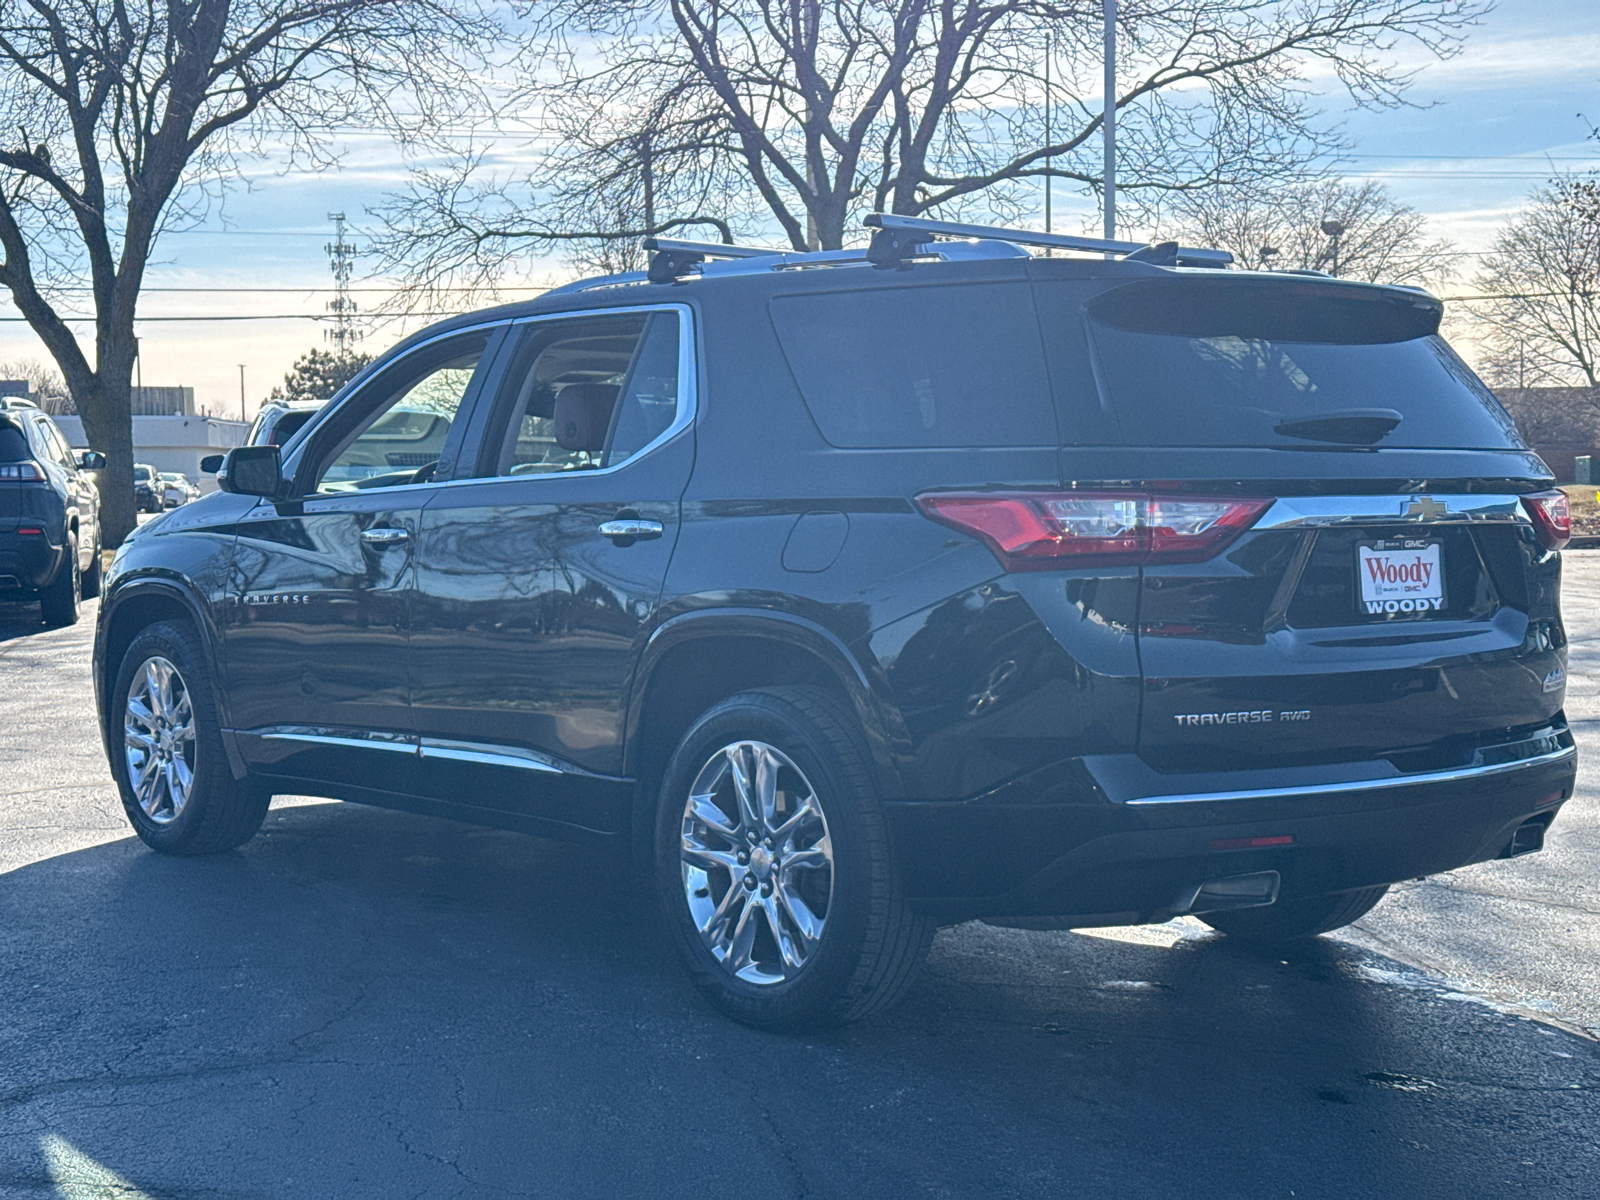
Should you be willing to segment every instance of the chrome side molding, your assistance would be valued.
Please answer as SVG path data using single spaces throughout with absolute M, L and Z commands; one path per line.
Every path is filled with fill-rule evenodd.
M 357 730 L 344 727 L 284 725 L 237 731 L 242 734 L 270 741 L 282 741 L 356 749 L 397 752 L 423 759 L 462 761 L 548 774 L 589 776 L 595 773 L 534 750 L 498 744 L 420 737 L 402 732 Z

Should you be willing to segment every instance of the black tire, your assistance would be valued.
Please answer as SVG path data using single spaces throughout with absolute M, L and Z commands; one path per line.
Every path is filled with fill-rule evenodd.
M 103 574 L 102 539 L 97 527 L 93 551 L 88 570 L 82 573 L 80 584 L 80 595 L 83 600 L 99 597 Z
M 253 780 L 234 779 L 223 745 L 215 701 L 202 647 L 192 626 L 178 621 L 161 621 L 146 628 L 134 638 L 123 657 L 107 704 L 111 766 L 127 814 L 139 838 L 153 849 L 168 854 L 196 855 L 231 850 L 249 840 L 261 826 L 270 802 L 270 793 Z M 170 782 L 150 797 L 155 811 L 146 810 L 133 783 L 126 730 L 129 719 L 129 697 L 137 676 L 152 662 L 169 664 L 175 670 L 178 686 L 171 689 L 173 697 L 185 696 L 193 731 L 193 741 L 179 752 L 191 779 L 184 802 L 174 805 Z
M 52 626 L 61 627 L 73 625 L 78 621 L 81 590 L 77 539 L 75 534 L 68 532 L 65 559 L 54 578 L 39 594 L 43 621 Z
M 1378 904 L 1389 890 L 1387 884 L 1353 891 L 1278 901 L 1270 906 L 1198 915 L 1201 921 L 1232 938 L 1255 944 L 1267 945 L 1308 938 L 1344 927 L 1358 920 Z
M 705 712 L 683 738 L 666 769 L 658 803 L 655 844 L 657 894 L 672 937 L 698 990 L 719 1010 L 742 1023 L 769 1030 L 820 1028 L 864 1018 L 887 1009 L 909 989 L 931 943 L 935 926 L 908 906 L 899 883 L 885 816 L 869 766 L 869 755 L 853 714 L 824 690 L 807 686 L 782 686 L 736 694 Z M 690 879 L 697 860 L 685 867 L 686 806 L 693 784 L 723 770 L 714 798 L 719 806 L 728 804 L 733 790 L 729 751 L 738 744 L 763 747 L 785 807 L 773 820 L 796 818 L 808 787 L 822 820 L 807 818 L 813 834 L 792 833 L 765 856 L 753 842 L 747 852 L 736 828 L 726 838 L 699 822 L 697 835 L 739 846 L 748 866 L 709 867 L 699 882 Z M 744 906 L 754 931 L 750 954 L 766 953 L 743 968 L 766 979 L 739 978 L 710 948 L 690 910 L 697 897 L 702 909 Z M 783 958 L 773 919 L 799 929 L 790 896 L 824 918 L 814 940 L 791 939 L 804 953 L 793 967 Z M 783 865 L 784 854 L 818 856 L 817 824 L 828 840 L 832 862 L 824 895 L 819 871 Z M 743 876 L 754 878 L 759 866 L 764 882 L 741 891 Z M 735 933 L 726 954 L 739 962 Z

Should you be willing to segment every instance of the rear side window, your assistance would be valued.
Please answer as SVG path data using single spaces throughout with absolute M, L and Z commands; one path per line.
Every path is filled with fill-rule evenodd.
M 576 318 L 556 318 L 527 325 L 517 353 L 506 373 L 493 427 L 504 431 L 489 441 L 496 456 L 479 473 L 494 476 L 542 476 L 615 467 L 635 457 L 669 431 L 680 418 L 680 375 L 681 323 L 678 311 L 660 310 Z
M 1195 281 L 1134 283 L 1101 294 L 1086 306 L 1102 386 L 1128 441 L 1140 444 L 1186 446 L 1309 446 L 1341 439 L 1296 436 L 1278 427 L 1316 428 L 1316 417 L 1362 411 L 1393 410 L 1400 422 L 1376 442 L 1379 447 L 1524 448 L 1502 406 L 1437 333 L 1439 307 L 1429 300 L 1311 283 Z
M 14 463 L 31 460 L 32 454 L 22 430 L 4 420 L 0 420 L 0 462 Z
M 771 319 L 807 407 L 826 441 L 838 447 L 867 448 L 1056 445 L 1057 429 L 1030 291 L 1025 283 L 935 287 L 905 287 L 779 297 L 770 304 Z

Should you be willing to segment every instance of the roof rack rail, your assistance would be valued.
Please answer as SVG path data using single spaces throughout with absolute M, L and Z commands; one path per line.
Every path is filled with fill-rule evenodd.
M 1152 244 L 1109 240 L 945 221 L 874 212 L 865 218 L 866 225 L 877 230 L 869 257 L 884 264 L 903 260 L 937 237 L 1002 240 L 1021 245 L 1110 254 L 1166 265 L 1223 268 L 1235 261 L 1231 253 L 1221 250 L 1181 247 L 1171 242 Z
M 740 246 L 724 243 L 652 237 L 644 238 L 643 248 L 651 254 L 647 276 L 650 282 L 672 282 L 691 267 L 710 259 L 739 259 L 765 256 L 782 253 L 774 249 Z

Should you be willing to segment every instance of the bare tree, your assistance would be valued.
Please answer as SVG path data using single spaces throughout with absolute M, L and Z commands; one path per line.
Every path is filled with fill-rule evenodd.
M 1487 371 L 1493 379 L 1520 387 L 1578 385 L 1595 391 L 1600 385 L 1600 178 L 1568 176 L 1557 178 L 1533 195 L 1531 205 L 1500 232 L 1492 252 L 1484 261 L 1475 285 L 1485 296 L 1476 313 L 1486 329 Z
M 73 411 L 70 398 L 60 373 L 36 359 L 18 359 L 0 363 L 0 380 L 27 380 L 36 401 L 43 410 L 54 415 L 69 414 Z
M 456 256 L 452 283 L 482 284 L 477 268 L 503 269 L 489 242 L 511 255 L 547 251 L 575 211 L 593 220 L 592 198 L 607 195 L 636 219 L 648 189 L 657 212 L 715 214 L 770 227 L 797 249 L 841 247 L 863 212 L 1032 215 L 1046 176 L 1092 193 L 1101 189 L 1101 3 L 1097 0 L 615 0 L 546 0 L 532 10 L 535 29 L 522 103 L 539 103 L 552 133 L 539 147 L 543 169 L 472 179 L 471 172 L 418 181 L 398 205 L 435 203 L 453 222 L 436 236 L 488 257 Z M 1337 135 L 1322 127 L 1306 81 L 1312 67 L 1337 78 L 1358 104 L 1400 104 L 1412 75 L 1395 63 L 1402 41 L 1447 56 L 1486 6 L 1478 0 L 1125 0 L 1119 7 L 1119 190 L 1135 211 L 1174 193 L 1271 181 L 1338 145 Z M 416 223 L 386 246 L 390 266 L 429 261 L 430 227 Z
M 136 306 L 149 257 L 162 231 L 202 214 L 247 154 L 279 149 L 295 161 L 330 166 L 329 135 L 342 125 L 424 125 L 468 89 L 488 24 L 449 6 L 448 0 L 0 0 L 0 283 L 59 365 L 93 445 L 108 455 L 104 514 L 107 543 L 115 545 L 134 524 L 130 403 Z M 96 328 L 92 356 L 72 332 L 65 303 L 86 286 Z
M 1217 189 L 1184 194 L 1173 201 L 1166 216 L 1171 231 L 1183 240 L 1230 250 L 1239 264 L 1251 267 L 1329 270 L 1332 274 L 1374 282 L 1422 284 L 1447 277 L 1460 257 L 1449 241 L 1426 237 L 1426 217 L 1398 200 L 1381 184 L 1328 179 L 1246 189 Z

